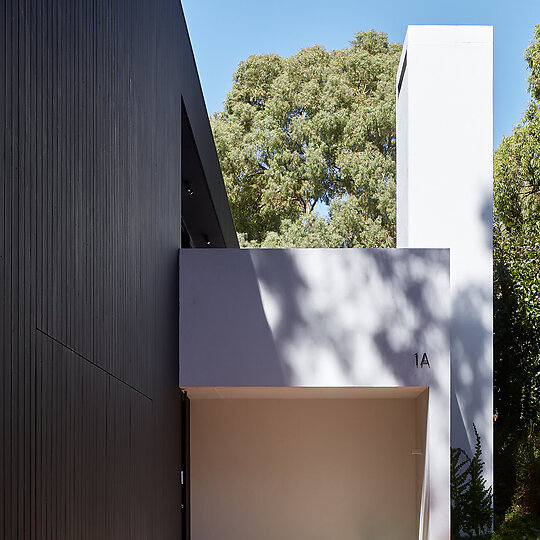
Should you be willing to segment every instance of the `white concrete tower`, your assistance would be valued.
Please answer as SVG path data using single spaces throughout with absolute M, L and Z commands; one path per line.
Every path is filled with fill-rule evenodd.
M 398 247 L 430 248 L 450 247 L 452 404 L 451 411 L 451 439 L 453 447 L 461 447 L 471 455 L 475 445 L 474 422 L 481 437 L 486 478 L 492 486 L 493 470 L 492 410 L 493 371 L 492 332 L 492 82 L 492 26 L 409 26 L 397 76 L 397 186 L 398 191 L 397 222 Z

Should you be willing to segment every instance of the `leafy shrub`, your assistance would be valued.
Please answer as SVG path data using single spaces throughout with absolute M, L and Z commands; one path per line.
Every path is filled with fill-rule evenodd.
M 540 516 L 529 514 L 522 514 L 520 510 L 516 508 L 512 508 L 507 513 L 504 521 L 493 535 L 493 540 L 540 540 Z
M 492 488 L 486 488 L 483 472 L 484 463 L 481 458 L 481 440 L 473 423 L 476 438 L 475 455 L 471 459 L 464 450 L 457 448 L 451 448 L 451 516 L 452 530 L 451 535 L 452 539 L 465 538 L 490 538 L 492 523 Z
M 519 509 L 523 514 L 534 513 L 540 515 L 540 433 L 531 426 L 528 431 L 521 439 L 518 444 L 516 455 L 516 490 L 514 500 L 514 507 Z

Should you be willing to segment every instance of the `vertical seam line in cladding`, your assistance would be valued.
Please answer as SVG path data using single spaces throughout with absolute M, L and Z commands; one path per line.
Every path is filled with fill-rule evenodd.
M 4 103 L 1 104 L 4 114 L 4 121 L 6 129 L 2 131 L 3 141 L 2 151 L 4 160 L 2 189 L 3 195 L 3 225 L 1 233 L 3 237 L 5 254 L 10 251 L 11 245 L 8 234 L 8 223 L 7 184 L 5 180 L 9 176 L 6 172 L 8 161 L 7 151 L 9 128 L 11 119 L 8 115 L 8 88 L 12 88 L 12 84 L 6 84 L 5 92 L 3 96 Z M 11 418 L 11 402 L 8 398 L 7 387 L 11 385 L 11 379 L 7 374 L 9 362 L 5 361 L 2 365 L 2 371 L 5 371 L 2 381 L 3 390 L 2 395 L 2 405 L 4 412 L 2 416 L 4 432 L 5 434 L 8 427 L 12 429 L 8 418 Z M 9 451 L 7 447 L 7 442 L 11 437 L 3 437 L 1 442 L 3 459 L 2 472 L 3 495 L 11 489 L 7 477 L 7 466 Z M 2 307 L 4 311 L 3 317 L 7 317 L 6 311 L 9 306 L 7 283 L 10 275 L 10 270 L 6 259 L 3 266 L 4 270 L 3 280 L 1 284 L 5 301 Z M 2 526 L 4 537 L 8 538 L 9 527 L 8 508 L 5 497 L 1 511 Z M 4 358 L 9 358 L 8 335 L 7 329 L 3 326 L 1 330 L 3 338 L 2 342 Z M 7 6 L 8 2 L 5 2 L 4 35 L 5 50 L 8 50 Z M 8 55 L 3 55 L 4 63 L 4 78 L 6 82 L 11 82 L 8 72 Z
M 113 379 L 121 383 L 132 390 L 136 392 L 147 399 L 153 402 L 153 399 L 148 395 L 104 368 L 76 351 L 75 350 L 54 337 L 43 330 L 39 328 L 36 328 L 37 331 L 47 337 L 52 341 L 60 345 L 65 349 L 70 351 L 78 357 L 84 360 L 89 364 L 108 375 Z
M 31 96 L 31 69 L 32 65 L 31 56 L 32 47 L 29 41 L 33 36 L 30 26 L 32 10 L 29 5 L 31 0 L 27 0 L 24 22 L 24 42 L 25 46 L 24 65 L 24 123 L 25 135 L 24 170 L 25 175 L 23 205 L 24 212 L 23 257 L 23 303 L 24 307 L 23 318 L 23 338 L 24 342 L 23 363 L 24 374 L 23 383 L 23 398 L 24 402 L 23 429 L 22 435 L 23 441 L 23 481 L 25 486 L 23 500 L 23 536 L 28 537 L 30 533 L 31 517 L 31 510 L 29 502 L 31 495 L 32 480 L 30 467 L 31 463 L 31 443 L 32 439 L 31 422 L 32 382 L 31 376 L 32 368 L 31 325 L 33 284 L 32 279 L 31 254 L 32 242 L 31 225 L 33 220 L 32 189 L 32 165 L 31 152 L 33 135 L 34 131 L 31 124 L 31 119 L 33 110 Z
M 48 264 L 49 252 L 48 201 L 49 184 L 47 148 L 48 142 L 48 109 L 47 105 L 49 76 L 47 47 L 48 35 L 48 7 L 45 0 L 42 7 L 42 31 L 40 48 L 43 52 L 41 56 L 42 73 L 40 98 L 41 118 L 41 223 L 42 249 L 40 265 L 41 273 L 40 279 L 41 297 L 39 320 L 41 325 L 49 325 L 45 305 L 45 296 L 48 289 Z M 45 487 L 43 472 L 44 439 L 45 435 L 43 410 L 42 405 L 45 399 L 44 395 L 44 361 L 46 357 L 46 347 L 44 341 L 40 336 L 36 335 L 36 340 L 39 341 L 40 359 L 38 375 L 39 381 L 39 394 L 41 406 L 38 415 L 39 455 L 36 456 L 36 467 L 39 471 L 36 495 L 36 511 L 38 527 L 36 532 L 37 536 L 44 536 L 46 522 L 43 503 Z
M 2 152 L 2 184 L 0 188 L 2 192 L 2 199 L 0 203 L 0 209 L 2 213 L 2 228 L 0 232 L 2 244 L 2 252 L 4 257 L 0 279 L 1 294 L 3 300 L 0 310 L 2 310 L 1 316 L 2 326 L 0 330 L 1 347 L 0 352 L 4 358 L 8 357 L 6 346 L 7 337 L 6 326 L 7 321 L 6 282 L 8 271 L 6 254 L 7 250 L 6 219 L 6 165 L 7 160 L 6 145 L 6 138 L 8 122 L 7 113 L 7 88 L 2 95 L 0 125 L 5 126 L 1 132 L 1 143 L 0 152 Z M 0 468 L 2 475 L 1 487 L 2 491 L 0 502 L 0 529 L 6 539 L 7 537 L 6 513 L 7 508 L 6 495 L 8 488 L 6 478 L 6 470 L 7 464 L 5 442 L 7 437 L 3 436 L 0 442 L 0 454 L 2 461 Z M 0 370 L 2 377 L 0 384 L 2 389 L 2 395 L 0 396 L 2 432 L 5 436 L 9 423 L 7 418 L 12 416 L 8 410 L 8 402 L 6 389 L 8 378 L 4 372 L 7 368 L 8 362 L 4 361 Z M 3 37 L 2 39 L 3 49 L 0 53 L 0 59 L 3 63 L 1 67 L 3 77 L 7 84 L 9 80 L 7 73 L 7 57 L 6 52 L 9 48 L 7 44 L 7 1 L 3 5 L 4 14 Z
M 44 297 L 46 288 L 47 240 L 48 236 L 45 217 L 47 213 L 47 163 L 45 150 L 47 137 L 47 123 L 46 106 L 47 84 L 46 53 L 41 53 L 40 58 L 41 71 L 39 79 L 40 85 L 40 97 L 39 101 L 40 119 L 40 137 L 41 137 L 39 158 L 40 170 L 40 212 L 39 216 L 41 256 L 38 262 L 40 272 L 39 283 L 40 294 L 39 311 L 36 315 L 36 319 L 42 324 L 46 324 L 44 312 Z M 42 459 L 43 451 L 43 417 L 41 408 L 38 409 L 38 402 L 41 406 L 43 399 L 43 359 L 45 352 L 42 338 L 36 334 L 36 346 L 39 351 L 40 361 L 36 360 L 36 420 L 37 424 L 36 437 L 36 499 L 35 503 L 36 521 L 36 537 L 42 536 L 44 522 L 41 501 L 43 497 Z M 41 22 L 40 51 L 46 51 L 47 25 Z M 40 22 L 46 19 L 46 6 L 44 2 L 41 7 L 41 13 Z
M 80 266 L 80 250 L 83 244 L 79 239 L 79 219 L 77 219 L 77 211 L 82 209 L 76 205 L 77 190 L 80 180 L 77 169 L 80 158 L 80 142 L 77 131 L 77 120 L 79 116 L 79 111 L 77 107 L 78 97 L 81 91 L 80 85 L 79 68 L 77 60 L 79 49 L 77 19 L 79 3 L 73 2 L 72 7 L 73 11 L 72 20 L 69 26 L 72 32 L 72 48 L 71 68 L 72 80 L 70 101 L 71 105 L 71 158 L 72 164 L 71 169 L 72 173 L 71 186 L 71 205 L 72 226 L 71 231 L 74 248 L 73 252 L 72 273 L 71 283 L 75 292 L 72 303 L 75 307 L 78 303 L 78 296 L 80 288 L 77 278 L 77 270 Z M 69 401 L 70 405 L 66 420 L 69 427 L 68 432 L 69 440 L 72 440 L 75 427 L 74 417 L 73 370 L 69 369 L 66 374 L 66 397 Z M 75 479 L 71 467 L 73 457 L 69 447 L 66 450 L 66 469 L 68 480 L 68 493 L 75 493 Z M 69 504 L 66 514 L 67 521 L 66 528 L 66 537 L 73 538 L 75 534 L 73 527 L 73 497 L 70 497 Z M 77 336 L 79 348 L 84 346 L 78 323 L 82 317 L 78 316 L 72 322 L 72 336 Z M 78 310 L 74 308 L 74 315 Z
M 21 536 L 24 534 L 24 492 L 22 488 L 24 481 L 24 366 L 25 359 L 24 352 L 24 284 L 23 280 L 24 258 L 24 220 L 17 220 L 15 247 L 16 251 L 17 280 L 14 288 L 16 305 L 15 322 L 15 340 L 16 354 L 14 355 L 16 379 L 15 394 L 17 407 L 16 411 L 15 452 L 17 462 L 15 470 L 15 479 L 17 486 L 17 502 L 16 525 L 17 534 Z M 24 143 L 24 119 L 23 110 L 24 98 L 21 94 L 24 89 L 24 31 L 22 27 L 22 15 L 19 13 L 15 20 L 17 24 L 17 45 L 18 49 L 16 69 L 17 83 L 17 124 L 16 128 L 17 138 L 17 196 L 15 202 L 16 213 L 21 212 L 24 201 Z
M 68 3 L 63 11 L 64 15 L 63 25 L 64 29 L 64 45 L 62 49 L 64 53 L 64 115 L 65 120 L 64 141 L 64 153 L 66 184 L 65 183 L 63 213 L 65 217 L 64 235 L 65 235 L 63 272 L 64 300 L 66 319 L 64 324 L 66 340 L 73 341 L 72 325 L 73 317 L 73 303 L 70 293 L 73 289 L 70 285 L 68 269 L 72 260 L 70 248 L 73 244 L 70 238 L 73 232 L 73 225 L 70 221 L 71 212 L 72 170 L 71 149 L 74 143 L 71 130 L 71 116 L 70 112 L 71 94 L 70 89 L 74 84 L 69 85 L 72 74 L 69 62 L 73 49 L 73 44 L 70 38 L 72 26 L 70 19 L 72 4 Z M 69 477 L 65 466 L 66 458 L 65 453 L 68 434 L 67 427 L 68 412 L 67 387 L 67 360 L 63 362 L 60 382 L 62 383 L 61 393 L 62 397 L 60 411 L 62 422 L 61 429 L 60 460 L 62 475 L 63 509 L 62 523 L 63 525 L 62 534 L 67 537 L 68 513 L 69 498 L 68 493 Z
M 15 435 L 16 423 L 15 419 L 16 407 L 14 390 L 15 376 L 14 371 L 15 367 L 14 362 L 15 351 L 13 333 L 15 317 L 14 309 L 13 286 L 15 271 L 12 264 L 15 258 L 14 247 L 14 237 L 13 208 L 15 184 L 12 180 L 6 190 L 10 205 L 6 205 L 6 237 L 9 243 L 9 262 L 6 286 L 7 305 L 11 319 L 11 323 L 6 335 L 7 353 L 7 364 L 8 395 L 7 402 L 9 406 L 9 435 L 6 439 L 6 448 L 8 456 L 7 463 L 12 465 L 6 467 L 6 483 L 8 487 L 7 492 L 12 493 L 12 504 L 7 508 L 6 517 L 6 528 L 9 534 L 16 535 L 16 520 L 13 515 L 17 506 L 17 486 L 14 477 L 16 466 L 16 454 L 13 447 L 13 440 Z M 13 88 L 16 84 L 13 68 L 15 54 L 11 54 L 8 78 L 11 82 L 9 96 L 5 99 L 10 112 L 8 137 L 9 155 L 8 154 L 9 166 L 8 178 L 15 177 L 14 148 L 15 137 L 13 133 L 15 126 L 15 116 L 13 101 Z M 9 28 L 11 43 L 14 43 L 13 24 Z
M 15 334 L 16 352 L 14 358 L 16 363 L 17 383 L 15 388 L 17 405 L 15 446 L 17 459 L 16 469 L 17 495 L 17 504 L 16 529 L 19 536 L 24 535 L 24 451 L 24 417 L 25 405 L 24 396 L 25 392 L 24 383 L 25 366 L 24 327 L 25 303 L 24 270 L 24 219 L 17 219 L 16 238 L 16 255 L 17 274 L 15 291 L 16 311 L 15 324 L 17 330 Z M 19 12 L 15 19 L 17 26 L 17 47 L 18 51 L 16 68 L 17 84 L 17 124 L 16 128 L 17 138 L 17 197 L 14 206 L 19 217 L 21 212 L 24 217 L 24 195 L 26 184 L 24 165 L 25 146 L 26 142 L 24 121 L 25 75 L 24 65 L 25 49 L 24 12 Z
M 34 272 L 32 283 L 35 298 L 33 308 L 32 326 L 34 327 L 38 318 L 41 325 L 43 300 L 42 302 L 43 288 L 42 278 L 43 274 L 43 225 L 43 121 L 43 54 L 43 27 L 41 23 L 43 19 L 43 5 L 37 0 L 35 1 L 39 8 L 34 8 L 35 35 L 35 83 L 34 87 L 35 99 L 34 105 L 35 109 L 35 167 L 34 188 L 36 204 L 33 234 L 36 242 L 33 262 Z M 38 366 L 38 359 L 43 353 L 39 337 L 32 327 L 32 341 L 34 348 L 33 368 L 34 374 L 33 394 L 34 398 L 33 408 L 34 422 L 33 430 L 34 440 L 32 460 L 33 464 L 33 472 L 32 477 L 33 487 L 31 505 L 33 516 L 31 534 L 31 539 L 39 536 L 38 524 L 40 523 L 38 505 L 40 490 L 39 473 L 39 462 L 41 438 L 40 428 L 41 420 L 38 404 L 41 404 L 40 374 Z
M 2 260 L 0 275 L 0 319 L 1 323 L 0 334 L 0 354 L 3 358 L 7 358 L 5 324 L 7 319 L 6 314 L 6 288 L 5 284 L 6 276 L 6 236 L 5 232 L 6 214 L 6 140 L 7 125 L 6 110 L 7 101 L 4 89 L 0 97 L 0 126 L 4 126 L 0 133 L 1 170 L 0 174 L 2 179 L 0 190 L 0 211 L 2 212 L 0 236 Z M 7 379 L 4 373 L 7 364 L 5 360 L 0 368 L 1 379 L 0 384 L 1 391 L 0 400 L 0 412 L 2 432 L 3 436 L 0 442 L 0 471 L 2 475 L 0 501 L 0 530 L 6 538 L 6 522 L 5 518 L 6 508 L 6 496 L 7 490 L 5 469 L 7 461 L 5 457 L 5 436 L 7 424 L 7 405 L 5 388 Z M 0 53 L 0 71 L 7 86 L 6 59 L 7 42 L 6 21 L 7 2 L 4 2 L 2 7 L 4 18 L 0 19 L 4 22 L 2 30 L 4 37 L 0 37 L 2 49 Z
M 6 390 L 6 407 L 9 411 L 8 419 L 9 433 L 4 442 L 7 456 L 4 480 L 7 486 L 6 493 L 13 493 L 11 505 L 6 507 L 4 528 L 6 532 L 6 537 L 15 536 L 13 514 L 17 499 L 16 485 L 13 479 L 13 470 L 16 463 L 13 457 L 14 454 L 12 444 L 14 428 L 13 371 L 13 343 L 12 330 L 14 317 L 13 298 L 13 278 L 14 272 L 12 263 L 14 258 L 13 247 L 13 221 L 12 214 L 14 184 L 13 180 L 3 186 L 6 191 L 6 202 L 9 198 L 9 202 L 5 207 L 5 214 L 6 218 L 4 232 L 8 244 L 9 262 L 7 266 L 7 274 L 5 278 L 6 302 L 12 322 L 6 332 L 6 358 L 10 358 L 5 364 L 7 385 Z M 14 175 L 13 151 L 14 138 L 13 134 L 14 126 L 13 91 L 15 80 L 13 73 L 14 54 L 10 54 L 6 59 L 6 80 L 11 81 L 6 91 L 6 116 L 9 110 L 8 130 L 6 134 L 7 144 L 6 160 L 9 164 L 9 171 L 7 177 L 13 179 Z M 6 35 L 9 43 L 14 44 L 12 24 L 8 26 L 7 21 L 12 20 L 11 13 L 6 13 Z
M 35 465 L 36 443 L 36 336 L 34 331 L 36 314 L 37 286 L 36 272 L 37 252 L 37 167 L 37 148 L 38 144 L 37 127 L 37 62 L 38 56 L 36 42 L 38 38 L 36 8 L 34 1 L 31 8 L 31 26 L 30 35 L 32 39 L 30 72 L 34 74 L 29 83 L 30 89 L 30 129 L 31 137 L 30 146 L 31 150 L 30 155 L 31 168 L 30 175 L 30 214 L 30 223 L 29 232 L 31 241 L 29 262 L 30 268 L 30 311 L 27 321 L 29 325 L 27 338 L 30 345 L 30 383 L 27 387 L 30 393 L 29 402 L 29 416 L 30 420 L 28 461 L 29 477 L 27 483 L 29 487 L 28 504 L 29 520 L 27 536 L 31 538 L 35 538 L 35 509 L 36 469 Z
M 95 2 L 88 3 L 88 16 L 90 20 L 91 28 L 87 34 L 89 38 L 87 42 L 87 61 L 86 70 L 89 75 L 89 81 L 87 86 L 88 114 L 88 129 L 89 139 L 87 157 L 89 190 L 90 196 L 90 211 L 88 215 L 88 229 L 93 239 L 99 240 L 91 242 L 91 257 L 89 265 L 89 275 L 87 281 L 87 292 L 90 303 L 91 320 L 90 325 L 89 354 L 93 356 L 96 354 L 96 324 L 97 310 L 99 305 L 98 298 L 99 283 L 97 283 L 96 265 L 99 264 L 98 253 L 98 245 L 103 242 L 100 237 L 101 231 L 98 226 L 99 214 L 96 202 L 96 170 L 97 154 L 96 143 L 97 139 L 96 128 L 96 87 L 97 57 L 95 44 L 97 31 Z M 94 295 L 92 290 L 96 290 Z
M 58 8 L 52 2 L 50 6 L 52 21 L 51 57 L 52 62 L 51 79 L 51 91 L 50 98 L 52 102 L 51 111 L 51 143 L 49 150 L 51 157 L 51 180 L 52 186 L 51 201 L 52 205 L 49 210 L 51 214 L 52 250 L 51 272 L 52 278 L 52 311 L 50 321 L 50 328 L 61 334 L 61 327 L 58 320 L 60 309 L 58 300 L 60 275 L 61 269 L 58 268 L 59 246 L 58 216 L 56 211 L 62 211 L 58 207 L 59 187 L 62 177 L 59 155 L 59 138 L 58 130 L 60 119 L 58 102 L 59 98 L 58 93 L 53 90 L 60 89 L 59 82 L 59 31 L 57 17 Z M 49 503 L 47 514 L 51 537 L 57 532 L 57 494 L 56 485 L 52 473 L 54 467 L 56 418 L 55 411 L 55 398 L 56 394 L 55 377 L 57 370 L 52 362 L 48 368 L 49 389 L 50 394 L 49 405 L 50 422 L 48 426 L 48 442 L 47 449 L 49 461 L 48 465 Z M 52 345 L 49 349 L 51 362 L 54 357 L 54 349 Z

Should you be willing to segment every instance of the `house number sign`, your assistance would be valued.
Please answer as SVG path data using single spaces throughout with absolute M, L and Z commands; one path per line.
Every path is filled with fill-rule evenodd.
M 430 368 L 430 364 L 427 353 L 425 352 L 424 352 L 420 361 L 419 353 L 415 353 L 415 362 L 416 368 L 423 368 L 425 367 Z

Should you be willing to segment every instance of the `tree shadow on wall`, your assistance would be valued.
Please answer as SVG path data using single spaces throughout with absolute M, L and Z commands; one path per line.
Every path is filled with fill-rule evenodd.
M 336 363 L 336 369 L 328 371 L 338 372 L 345 384 L 360 385 L 369 383 L 360 379 L 359 363 L 369 363 L 371 358 L 359 358 L 357 348 L 359 333 L 364 335 L 375 355 L 387 360 L 384 365 L 391 373 L 397 384 L 409 385 L 414 384 L 410 369 L 414 366 L 413 356 L 418 344 L 425 346 L 433 335 L 448 322 L 448 309 L 433 302 L 439 302 L 437 288 L 430 275 L 448 276 L 447 252 L 432 250 L 400 250 L 365 249 L 361 250 L 252 250 L 251 256 L 261 287 L 277 306 L 271 324 L 276 347 L 285 352 L 281 356 L 286 362 L 301 343 L 315 355 Z M 298 380 L 294 373 L 309 374 L 310 369 L 322 369 L 309 354 L 304 354 L 301 367 L 295 359 L 288 369 L 293 378 L 287 384 L 295 384 Z M 322 290 L 310 291 L 313 281 L 311 274 L 320 274 L 316 281 L 326 281 L 332 286 L 332 293 Z M 378 305 L 374 293 L 379 288 L 386 298 Z M 322 297 L 337 292 L 329 302 Z M 348 312 L 352 304 L 358 315 Z M 321 268 L 309 267 L 319 264 Z

